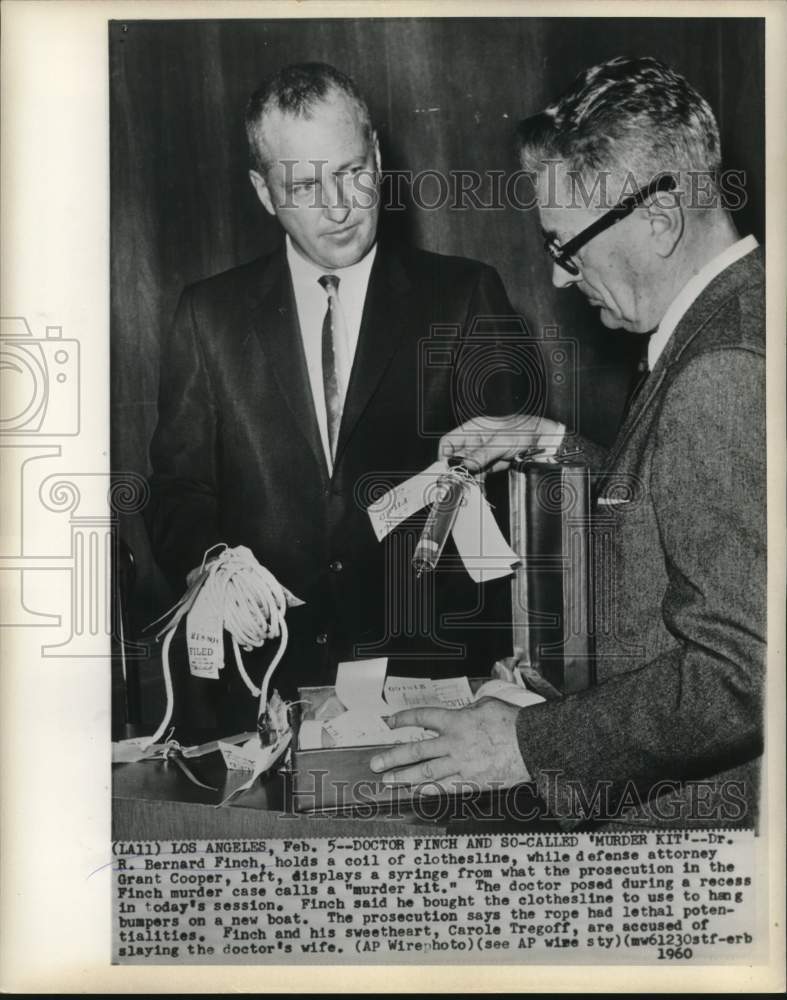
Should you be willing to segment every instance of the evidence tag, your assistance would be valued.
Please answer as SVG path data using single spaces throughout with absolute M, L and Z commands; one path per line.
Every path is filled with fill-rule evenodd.
M 224 668 L 223 627 L 221 610 L 210 600 L 209 595 L 203 587 L 199 592 L 186 618 L 186 636 L 190 673 L 196 677 L 218 679 L 220 670 Z
M 428 504 L 436 483 L 448 470 L 447 464 L 442 460 L 434 463 L 426 469 L 388 491 L 367 508 L 367 513 L 378 541 L 382 541 L 395 527 Z

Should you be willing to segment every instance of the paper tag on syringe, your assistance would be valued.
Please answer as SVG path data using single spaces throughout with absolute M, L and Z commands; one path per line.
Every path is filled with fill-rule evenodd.
M 435 488 L 439 478 L 447 472 L 448 468 L 446 461 L 437 461 L 426 469 L 388 491 L 367 508 L 367 513 L 379 542 L 400 523 L 433 502 L 435 495 Z
M 186 619 L 186 636 L 190 673 L 196 677 L 218 679 L 220 670 L 224 668 L 223 645 L 223 626 L 220 612 L 207 597 L 205 591 L 201 589 Z
M 472 481 L 465 491 L 465 501 L 460 509 L 453 527 L 453 538 L 458 553 L 468 573 L 476 583 L 487 582 L 511 574 L 520 561 L 501 533 L 488 502 L 476 483 Z

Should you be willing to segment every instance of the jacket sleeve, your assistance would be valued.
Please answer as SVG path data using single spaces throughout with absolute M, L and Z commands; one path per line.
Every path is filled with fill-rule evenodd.
M 160 567 L 176 590 L 184 589 L 186 573 L 201 563 L 205 551 L 220 541 L 217 490 L 218 464 L 217 459 L 218 413 L 209 371 L 197 327 L 191 293 L 188 288 L 181 297 L 169 336 L 162 348 L 158 406 L 158 422 L 150 447 L 152 474 L 150 481 L 151 497 L 145 516 L 153 553 Z
M 521 754 L 540 790 L 553 807 L 569 800 L 567 781 L 589 788 L 603 781 L 616 797 L 630 781 L 637 786 L 643 802 L 656 781 L 707 777 L 756 757 L 762 746 L 762 695 L 765 641 L 766 574 L 764 357 L 742 349 L 706 353 L 689 363 L 668 388 L 657 426 L 649 487 L 668 580 L 660 612 L 675 645 L 641 668 L 618 676 L 581 694 L 521 711 L 516 722 Z
M 606 463 L 609 450 L 577 433 L 573 433 L 565 436 L 556 454 L 557 461 L 574 462 L 588 466 L 594 472 L 600 472 Z

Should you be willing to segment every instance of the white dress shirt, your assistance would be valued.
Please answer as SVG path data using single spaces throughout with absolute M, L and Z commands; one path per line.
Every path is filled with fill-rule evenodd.
M 756 248 L 759 244 L 754 236 L 750 235 L 736 242 L 710 261 L 686 283 L 666 311 L 657 329 L 652 335 L 648 344 L 648 367 L 652 370 L 681 319 L 700 294 L 718 274 Z
M 328 271 L 300 255 L 287 235 L 286 240 L 286 256 L 292 279 L 301 334 L 320 433 L 329 469 L 333 467 L 329 443 L 322 366 L 322 328 L 328 305 L 328 295 L 319 282 L 320 277 L 330 272 L 339 277 L 338 295 L 346 323 L 348 342 L 344 355 L 347 370 L 339 372 L 342 385 L 348 385 L 357 345 L 370 274 L 377 250 L 377 244 L 359 261 L 349 267 Z

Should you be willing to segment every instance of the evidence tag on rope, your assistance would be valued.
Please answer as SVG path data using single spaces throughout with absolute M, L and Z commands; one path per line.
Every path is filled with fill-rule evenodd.
M 168 729 L 174 706 L 169 650 L 174 635 L 183 617 L 187 616 L 187 635 L 192 673 L 197 676 L 217 678 L 223 665 L 223 629 L 230 633 L 236 666 L 251 695 L 259 698 L 260 731 L 273 736 L 270 742 L 276 743 L 288 726 L 286 709 L 280 711 L 278 695 L 271 702 L 272 713 L 267 710 L 270 679 L 286 651 L 288 636 L 285 615 L 288 607 L 298 606 L 304 603 L 281 585 L 269 571 L 259 564 L 251 551 L 242 545 L 232 549 L 223 544 L 206 551 L 200 570 L 179 602 L 156 622 L 168 619 L 155 638 L 163 638 L 162 661 L 166 695 L 165 715 L 155 734 L 146 741 L 148 745 L 157 743 Z M 279 647 L 265 673 L 260 688 L 256 687 L 244 668 L 240 650 L 258 647 L 270 638 L 280 638 Z M 208 557 L 217 548 L 222 550 L 208 563 Z
M 465 491 L 472 478 L 468 469 L 463 464 L 456 464 L 438 479 L 435 498 L 420 538 L 415 550 L 412 560 L 418 579 L 426 571 L 433 571 L 436 567 L 448 537 L 452 530 L 465 496 Z

